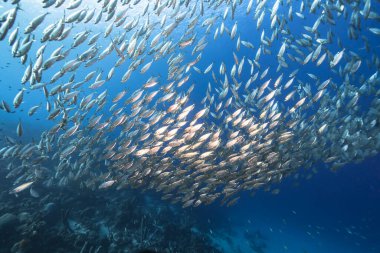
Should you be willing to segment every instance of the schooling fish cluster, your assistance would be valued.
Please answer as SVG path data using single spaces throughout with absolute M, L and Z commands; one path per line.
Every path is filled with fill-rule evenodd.
M 31 4 L 38 14 L 23 7 L 24 2 L 15 0 L 4 4 L 5 11 L 0 15 L 0 36 L 3 55 L 8 42 L 13 57 L 18 59 L 25 68 L 12 103 L 4 96 L 1 103 L 2 119 L 7 113 L 20 112 L 28 96 L 35 95 L 32 106 L 27 110 L 30 117 L 38 114 L 53 124 L 33 142 L 20 142 L 24 129 L 21 119 L 16 128 L 17 137 L 7 136 L 0 151 L 0 158 L 7 162 L 8 178 L 14 181 L 13 195 L 30 188 L 32 193 L 35 186 L 69 186 L 73 183 L 92 189 L 143 187 L 161 192 L 163 198 L 186 207 L 212 203 L 217 199 L 230 206 L 239 199 L 239 192 L 267 189 L 303 168 L 308 169 L 324 163 L 333 169 L 378 153 L 380 148 L 379 51 L 379 3 L 369 0 L 274 0 L 243 1 L 239 0 L 100 0 L 96 2 L 77 0 L 45 0 Z M 216 48 L 223 50 L 218 55 L 206 53 Z

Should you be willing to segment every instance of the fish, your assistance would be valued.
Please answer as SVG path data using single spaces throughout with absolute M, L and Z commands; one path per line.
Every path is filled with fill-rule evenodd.
M 16 95 L 13 100 L 13 104 L 14 108 L 18 108 L 21 104 L 23 100 L 23 97 L 25 89 L 23 87 Z
M 369 30 L 369 31 L 376 35 L 380 35 L 380 28 L 372 27 L 371 27 L 367 29 Z M 369 2 L 368 0 L 367 2 Z
M 10 191 L 10 194 L 16 194 L 21 192 L 29 188 L 34 182 L 35 181 L 29 181 L 31 182 L 27 182 L 22 184 L 15 188 Z
M 110 187 L 115 183 L 116 183 L 116 180 L 110 180 L 105 182 L 104 182 L 101 184 L 100 184 L 98 188 L 101 189 L 106 189 Z
M 18 137 L 21 137 L 23 134 L 23 128 L 20 120 L 17 126 L 16 130 Z
M 30 22 L 24 30 L 24 33 L 27 34 L 32 33 L 44 20 L 47 15 L 51 13 L 47 12 L 45 13 L 40 15 L 36 17 L 31 21 Z
M 18 185 L 24 180 L 33 180 L 9 191 L 15 194 L 30 187 L 31 196 L 38 196 L 30 186 L 36 180 L 36 168 L 51 164 L 45 175 L 37 178 L 44 186 L 66 187 L 76 183 L 95 191 L 111 188 L 121 189 L 127 186 L 155 189 L 168 201 L 179 202 L 182 207 L 196 207 L 218 201 L 227 206 L 236 205 L 243 191 L 257 192 L 261 190 L 280 195 L 279 189 L 270 187 L 290 177 L 298 177 L 300 168 L 313 169 L 323 162 L 334 171 L 352 161 L 359 161 L 380 151 L 378 115 L 380 111 L 378 86 L 380 61 L 375 40 L 379 34 L 377 2 L 367 0 L 360 2 L 286 1 L 214 1 L 99 1 L 86 7 L 82 0 L 46 1 L 34 11 L 24 10 L 28 20 L 24 22 L 18 14 L 19 8 L 29 5 L 20 1 L 16 7 L 9 2 L 0 16 L 0 40 L 4 53 L 13 58 L 21 80 L 10 86 L 18 89 L 13 96 L 13 109 L 8 105 L 6 96 L 1 98 L 1 113 L 15 113 L 22 121 L 9 123 L 17 140 L 9 136 L 0 150 L 0 161 L 24 165 L 15 179 L 11 175 L 7 179 Z M 37 129 L 31 142 L 22 131 L 32 123 Z M 347 27 L 347 33 L 336 33 L 336 27 Z M 20 116 L 28 112 L 27 121 Z M 48 124 L 37 124 L 37 118 Z M 104 164 L 108 172 L 100 169 Z M 28 107 L 25 113 L 22 104 Z
M 333 59 L 330 63 L 330 67 L 332 68 L 334 67 L 339 63 L 343 56 L 345 49 L 344 49 L 340 51 L 334 55 Z
M 39 198 L 40 196 L 39 192 L 37 191 L 32 187 L 30 187 L 30 195 L 35 198 Z
M 1 109 L 9 113 L 11 112 L 11 108 L 10 107 L 6 102 L 7 101 L 2 100 L 1 107 Z

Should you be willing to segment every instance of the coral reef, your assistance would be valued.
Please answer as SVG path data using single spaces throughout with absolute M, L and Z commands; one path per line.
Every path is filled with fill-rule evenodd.
M 41 196 L 37 198 L 32 196 L 26 191 L 17 196 L 8 193 L 7 186 L 3 185 L 0 189 L 0 234 L 0 253 L 67 252 L 95 253 L 114 252 L 181 252 L 218 253 L 206 235 L 193 228 L 197 225 L 189 210 L 174 206 L 161 201 L 148 193 L 143 194 L 130 190 L 116 191 L 111 189 L 104 191 L 88 191 L 74 187 L 55 189 L 38 189 Z

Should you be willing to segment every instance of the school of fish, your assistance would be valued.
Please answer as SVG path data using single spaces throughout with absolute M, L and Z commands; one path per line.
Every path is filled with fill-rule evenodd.
M 19 82 L 13 98 L 0 96 L 0 119 L 5 119 L 9 113 L 21 114 L 26 100 L 34 94 L 43 94 L 40 100 L 34 99 L 32 107 L 24 108 L 31 120 L 38 114 L 53 125 L 32 141 L 23 141 L 27 128 L 21 119 L 14 127 L 14 136 L 7 136 L 0 147 L 0 161 L 6 161 L 7 178 L 15 183 L 9 193 L 16 194 L 37 185 L 67 187 L 73 184 L 96 190 L 142 187 L 161 192 L 163 198 L 186 207 L 209 204 L 217 200 L 229 206 L 236 203 L 242 191 L 268 190 L 277 193 L 273 187 L 289 176 L 300 176 L 302 171 L 315 170 L 323 165 L 334 170 L 350 162 L 363 160 L 380 152 L 380 96 L 379 55 L 380 27 L 379 2 L 371 0 L 156 0 L 98 0 L 91 5 L 81 0 L 44 0 L 33 3 L 35 13 L 23 8 L 23 0 L 3 1 L 0 17 L 0 54 L 10 54 L 16 60 L 20 70 Z M 222 51 L 223 59 L 209 57 L 210 46 Z M 223 46 L 227 37 L 234 47 Z M 335 29 L 339 25 L 347 30 Z

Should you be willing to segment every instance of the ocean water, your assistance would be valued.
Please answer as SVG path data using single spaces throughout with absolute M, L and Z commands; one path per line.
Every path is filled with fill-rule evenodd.
M 260 28 L 254 10 L 261 1 L 253 1 L 252 11 L 246 14 L 249 1 L 157 1 L 158 6 L 165 6 L 161 15 L 157 15 L 156 1 L 82 1 L 76 9 L 66 9 L 73 1 L 65 1 L 61 7 L 43 8 L 43 1 L 21 0 L 14 24 L 0 44 L 0 100 L 11 106 L 11 111 L 0 110 L 0 244 L 0 252 L 143 252 L 342 253 L 380 253 L 380 217 L 379 92 L 379 34 L 368 29 L 379 29 L 379 1 L 319 1 L 315 14 L 310 11 L 313 1 L 280 1 L 274 26 L 269 19 L 276 1 L 268 0 L 259 12 L 266 13 Z M 290 91 L 283 87 L 294 71 L 297 78 L 291 86 L 297 95 L 288 103 L 279 103 L 278 110 L 286 123 L 285 113 L 304 95 L 310 103 L 322 81 L 332 79 L 326 90 L 334 103 L 328 104 L 326 115 L 336 109 L 339 98 L 342 105 L 338 118 L 346 118 L 347 125 L 356 123 L 349 116 L 362 118 L 367 124 L 368 112 L 375 111 L 374 127 L 362 126 L 355 131 L 367 133 L 368 142 L 357 146 L 349 142 L 348 152 L 342 152 L 346 140 L 332 136 L 346 127 L 344 123 L 319 113 L 319 102 L 295 113 L 302 118 L 305 126 L 313 122 L 310 118 L 315 116 L 328 125 L 327 131 L 317 137 L 322 149 L 312 148 L 308 137 L 309 131 L 299 131 L 295 137 L 301 140 L 296 153 L 291 146 L 285 146 L 286 156 L 302 157 L 297 154 L 305 152 L 304 160 L 292 160 L 293 170 L 281 174 L 281 180 L 267 180 L 261 188 L 250 191 L 240 188 L 236 195 L 224 202 L 222 195 L 211 203 L 194 201 L 186 208 L 186 194 L 174 190 L 172 198 L 163 198 L 168 192 L 159 191 L 158 186 L 173 184 L 173 180 L 163 180 L 159 173 L 161 162 L 167 158 L 171 173 L 182 170 L 191 171 L 190 162 L 183 162 L 174 153 L 142 155 L 142 163 L 136 152 L 146 143 L 137 141 L 129 133 L 136 130 L 139 137 L 148 132 L 152 133 L 147 140 L 155 140 L 154 133 L 163 122 L 146 131 L 136 128 L 125 130 L 130 122 L 146 122 L 146 118 L 131 117 L 115 128 L 86 129 L 92 116 L 102 115 L 100 122 L 113 122 L 117 117 L 112 115 L 118 109 L 128 117 L 134 113 L 136 103 L 124 103 L 127 98 L 133 99 L 141 90 L 147 91 L 138 102 L 153 91 L 160 91 L 152 103 L 147 103 L 143 109 L 164 112 L 176 101 L 190 94 L 183 108 L 195 104 L 195 109 L 189 113 L 188 122 L 214 97 L 216 102 L 209 107 L 212 113 L 218 103 L 232 97 L 231 86 L 236 85 L 231 76 L 231 69 L 238 66 L 233 54 L 245 64 L 241 73 L 236 75 L 237 82 L 243 85 L 256 73 L 260 73 L 249 89 L 237 89 L 237 95 L 243 98 L 271 78 L 270 88 L 265 89 L 264 96 L 274 89 L 273 82 L 282 75 L 275 101 L 283 101 Z M 236 164 L 223 147 L 235 129 L 226 123 L 226 118 L 239 108 L 246 110 L 247 115 L 260 121 L 261 108 L 234 99 L 230 107 L 222 107 L 223 116 L 217 119 L 209 114 L 199 120 L 207 130 L 223 129 L 222 144 L 212 157 L 216 167 L 198 182 L 195 174 L 185 172 L 182 192 L 198 183 L 203 186 L 212 185 L 207 179 L 218 178 L 222 185 L 214 190 L 221 193 L 230 181 L 241 184 L 246 174 L 235 176 L 247 161 L 246 156 Z M 58 94 L 45 96 L 42 88 L 34 89 L 30 78 L 24 85 L 20 82 L 29 63 L 35 64 L 37 51 L 44 43 L 43 62 L 58 48 L 70 49 L 77 33 L 89 32 L 85 42 L 71 49 L 68 56 L 42 71 L 40 83 L 44 83 L 48 93 L 56 86 L 74 82 Z M 44 28 L 81 9 L 89 12 L 95 8 L 95 16 L 87 24 L 83 21 L 64 24 L 66 29 L 72 29 L 66 39 L 40 42 Z M 23 30 L 33 18 L 49 11 L 43 22 L 31 33 L 30 41 L 35 39 L 24 64 L 13 53 L 8 41 L 11 32 L 20 27 L 17 39 L 25 39 Z M 89 48 L 88 41 L 95 33 L 101 33 L 96 43 L 98 57 L 104 49 L 111 46 L 110 54 L 85 68 L 86 60 L 74 71 L 66 73 L 55 83 L 48 82 L 70 60 L 78 59 Z M 286 58 L 287 67 L 279 68 L 278 53 L 283 43 L 287 43 L 286 52 L 303 59 L 319 45 L 318 38 L 326 39 L 330 32 L 333 41 L 325 44 L 321 54 L 329 52 L 324 62 L 318 67 L 315 61 L 304 64 Z M 123 49 L 126 62 L 115 68 L 114 74 L 100 88 L 90 88 L 97 75 L 103 81 L 121 57 L 111 44 L 131 43 L 133 34 L 138 34 L 138 44 L 146 42 L 145 49 L 133 59 L 127 55 L 128 48 Z M 186 16 L 165 40 L 175 45 L 155 59 L 146 73 L 140 73 L 142 67 L 157 56 L 157 50 L 149 53 L 152 39 L 177 17 L 187 11 Z M 107 157 L 107 147 L 115 141 L 110 150 L 117 152 L 128 139 L 138 148 L 119 161 Z M 107 7 L 116 3 L 116 14 L 126 9 L 124 25 L 113 27 L 109 35 L 103 35 L 117 14 L 107 21 Z M 90 100 L 107 91 L 103 105 L 86 112 L 79 104 L 92 92 Z M 166 103 L 158 102 L 166 93 L 162 91 L 165 86 L 188 76 L 188 81 L 174 88 L 176 99 Z M 140 59 L 144 60 L 125 83 L 121 81 L 130 64 Z M 352 12 L 358 12 L 360 26 L 353 28 L 358 38 L 349 38 L 348 30 L 352 25 Z M 333 22 L 322 21 L 315 34 L 309 31 L 319 17 L 329 11 Z M 220 177 L 214 174 L 223 169 L 222 161 L 231 162 L 230 175 Z M 324 148 L 337 156 L 338 164 L 325 162 Z M 226 99 L 217 99 L 228 75 L 229 91 Z M 0 14 L 16 7 L 9 0 L 0 3 Z M 347 63 L 361 60 L 358 70 L 347 74 Z M 367 2 L 371 4 L 372 18 L 364 18 L 361 13 Z M 13 105 L 16 94 L 24 88 L 22 103 L 17 108 Z M 142 88 L 150 77 L 157 77 L 158 84 L 152 88 Z M 31 156 L 23 156 L 20 150 L 28 145 L 36 147 Z M 344 49 L 344 55 L 335 68 L 330 65 L 337 53 Z M 74 84 L 83 80 L 92 71 L 97 71 L 92 79 L 75 88 Z M 361 96 L 351 111 L 348 105 L 356 91 Z M 202 38 L 207 44 L 203 50 L 193 53 L 193 49 Z M 183 48 L 175 44 L 193 36 L 194 42 Z M 79 131 L 68 137 L 61 136 L 77 123 Z M 126 94 L 119 103 L 112 100 L 124 89 Z M 103 16 L 98 24 L 93 23 L 103 4 Z M 49 115 L 57 108 L 61 108 L 58 117 L 48 120 Z M 137 24 L 129 31 L 122 26 L 135 20 Z M 215 31 L 223 25 L 227 29 L 215 39 Z M 77 148 L 72 154 L 62 156 L 68 146 Z M 253 48 L 242 45 L 237 49 L 238 39 L 252 44 Z M 29 116 L 28 112 L 32 106 L 40 106 L 34 115 Z M 31 181 L 31 186 L 16 192 L 17 187 Z M 193 67 L 185 68 L 201 54 L 201 59 Z M 195 16 L 199 18 L 193 31 L 189 27 Z M 77 91 L 73 99 L 64 100 L 66 94 Z M 233 38 L 228 35 L 237 24 L 237 35 Z M 167 63 L 177 56 L 182 57 L 178 64 Z M 313 42 L 308 47 L 299 43 L 302 39 Z M 280 152 L 283 146 L 277 143 L 272 149 Z M 219 73 L 222 62 L 226 69 L 226 75 Z M 57 125 L 68 123 L 56 132 L 52 131 Z M 226 203 L 238 196 L 238 201 L 230 206 Z M 214 17 L 211 26 L 201 24 Z M 18 151 L 3 155 L 14 146 Z M 163 15 L 167 15 L 167 22 L 161 26 Z M 268 170 L 275 170 L 276 164 L 269 164 Z M 293 9 L 293 19 L 289 18 L 290 5 Z M 143 176 L 135 181 L 133 172 Z M 194 16 L 190 17 L 193 6 L 197 6 Z M 212 71 L 203 73 L 212 62 Z M 22 122 L 22 135 L 16 128 Z M 339 143 L 341 150 L 330 149 Z M 201 2 L 204 6 L 203 17 L 200 11 Z M 294 53 L 296 47 L 304 54 Z M 186 94 L 193 83 L 194 90 Z M 364 92 L 358 89 L 367 84 Z M 217 83 L 210 72 L 217 75 Z M 47 100 L 52 109 L 48 112 Z M 256 56 L 261 47 L 261 57 Z M 176 7 L 181 10 L 174 15 Z M 312 95 L 307 94 L 308 85 Z M 267 75 L 261 78 L 267 68 Z

